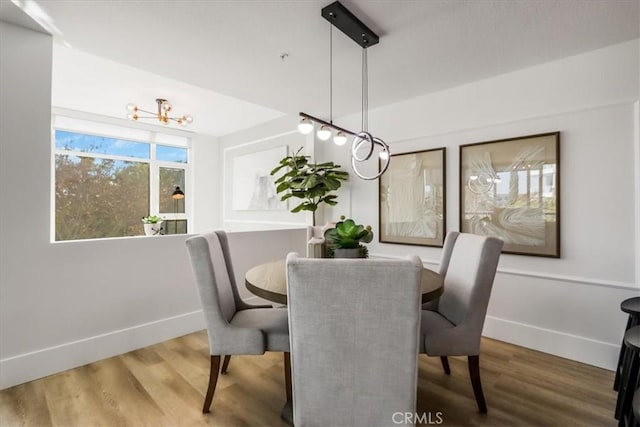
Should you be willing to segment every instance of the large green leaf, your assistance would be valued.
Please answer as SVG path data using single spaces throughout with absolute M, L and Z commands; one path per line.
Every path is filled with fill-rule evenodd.
M 292 190 L 290 194 L 294 197 L 299 198 L 306 198 L 306 191 L 296 190 Z
M 287 182 L 281 182 L 276 188 L 276 192 L 279 193 L 289 189 L 290 188 L 290 184 Z
M 304 207 L 305 205 L 306 204 L 302 203 L 300 204 L 291 210 L 292 213 L 297 213 L 301 211 Z
M 318 177 L 315 175 L 311 175 L 306 177 L 302 184 L 305 188 L 312 188 L 316 186 L 318 181 Z
M 341 182 L 348 178 L 348 172 L 340 170 L 342 166 L 329 162 L 314 164 L 309 162 L 310 157 L 301 155 L 304 147 L 300 147 L 295 153 L 280 160 L 278 165 L 271 171 L 271 175 L 278 175 L 275 180 L 276 192 L 281 196 L 281 200 L 287 200 L 291 198 L 306 199 L 302 203 L 292 209 L 291 212 L 298 212 L 305 210 L 315 212 L 319 204 L 324 203 L 334 207 L 337 203 L 337 195 L 332 193 L 340 188 Z

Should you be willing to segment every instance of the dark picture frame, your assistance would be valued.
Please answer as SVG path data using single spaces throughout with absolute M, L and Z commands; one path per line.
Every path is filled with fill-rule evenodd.
M 390 155 L 389 169 L 379 178 L 379 242 L 386 243 L 439 247 L 443 246 L 446 229 L 446 147 Z
M 459 152 L 460 190 L 459 231 L 500 238 L 504 241 L 503 253 L 560 258 L 560 131 L 463 145 Z

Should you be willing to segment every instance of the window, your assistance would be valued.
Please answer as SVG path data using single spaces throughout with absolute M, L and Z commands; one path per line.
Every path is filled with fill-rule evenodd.
M 141 217 L 152 214 L 164 217 L 163 234 L 177 234 L 186 233 L 188 228 L 189 166 L 189 139 L 185 137 L 65 117 L 55 116 L 54 121 L 54 189 L 55 241 L 75 240 L 143 235 L 144 231 Z M 172 195 L 177 186 L 187 195 L 184 199 L 173 199 Z

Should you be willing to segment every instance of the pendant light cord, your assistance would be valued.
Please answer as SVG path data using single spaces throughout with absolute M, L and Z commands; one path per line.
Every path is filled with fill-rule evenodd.
M 330 23 L 330 44 L 329 42 L 330 50 L 330 59 L 329 63 L 330 73 L 330 114 L 330 123 L 333 124 L 332 107 L 332 102 L 333 94 L 332 90 L 333 86 L 332 82 L 333 74 L 333 68 L 332 51 L 333 53 L 332 46 L 332 31 L 333 25 L 334 24 Z
M 363 47 L 362 54 L 362 120 L 361 127 L 364 132 L 368 132 L 368 66 L 367 51 L 366 47 Z

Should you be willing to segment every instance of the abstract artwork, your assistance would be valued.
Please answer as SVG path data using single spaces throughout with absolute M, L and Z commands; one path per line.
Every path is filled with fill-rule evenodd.
M 559 132 L 543 134 L 464 145 L 460 147 L 460 232 L 496 237 L 504 241 L 503 253 L 509 253 L 560 258 L 559 163 Z
M 233 158 L 232 193 L 232 209 L 237 211 L 244 210 L 283 210 L 288 208 L 286 202 L 281 202 L 276 192 L 276 188 L 274 184 L 275 179 L 269 172 L 279 163 L 281 159 L 287 156 L 287 146 L 281 146 L 270 149 L 237 156 Z
M 446 232 L 445 209 L 446 192 L 445 177 L 445 147 L 429 150 L 393 155 L 388 169 L 379 179 L 379 242 L 442 247 Z

